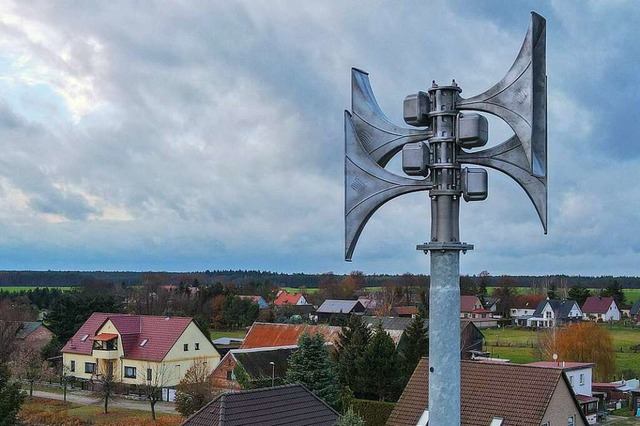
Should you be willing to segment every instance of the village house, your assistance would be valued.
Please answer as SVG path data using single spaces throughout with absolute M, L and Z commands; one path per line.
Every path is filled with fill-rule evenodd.
M 390 336 L 397 348 L 402 348 L 404 345 L 404 336 L 406 328 L 415 320 L 411 318 L 390 317 L 362 316 L 362 321 L 367 327 L 373 331 L 380 325 L 385 332 Z M 425 334 L 427 330 L 425 326 Z
M 328 299 L 315 311 L 319 322 L 329 322 L 333 316 L 340 315 L 348 315 L 352 314 L 359 315 L 363 315 L 365 311 L 365 307 L 357 300 L 336 300 Z
M 289 293 L 285 290 L 280 290 L 277 294 L 276 298 L 274 301 L 274 305 L 276 306 L 291 305 L 296 306 L 307 305 L 311 305 L 306 299 L 304 295 L 299 293 Z
M 570 300 L 555 300 L 545 299 L 540 302 L 531 317 L 526 320 L 526 326 L 537 328 L 548 328 L 568 323 L 582 320 L 582 312 L 576 301 Z
M 325 342 L 333 344 L 338 340 L 342 327 L 321 325 L 295 324 L 281 324 L 254 322 L 245 337 L 242 344 L 241 349 L 287 346 L 297 345 L 301 335 L 305 332 L 310 335 L 321 334 L 324 338 Z
M 234 371 L 237 366 L 241 366 L 247 374 L 249 380 L 253 382 L 260 382 L 261 387 L 270 386 L 272 382 L 277 385 L 282 384 L 286 375 L 289 357 L 298 347 L 296 344 L 291 346 L 285 346 L 264 348 L 242 349 L 235 349 L 230 351 L 223 357 L 210 376 L 210 381 L 214 387 L 221 389 L 241 390 L 243 387 L 238 381 Z
M 392 315 L 394 315 L 398 317 L 409 318 L 413 318 L 418 315 L 419 315 L 419 311 L 418 307 L 414 306 L 394 306 L 391 311 Z
M 554 368 L 562 370 L 568 378 L 570 385 L 589 424 L 592 425 L 597 422 L 598 406 L 598 398 L 593 397 L 592 381 L 595 364 L 591 363 L 555 361 L 540 361 L 526 364 L 532 366 L 544 368 Z
M 262 296 L 256 295 L 239 295 L 238 297 L 241 299 L 245 300 L 249 300 L 253 302 L 254 303 L 258 304 L 259 309 L 268 309 L 269 305 L 266 300 Z
M 614 299 L 610 297 L 592 296 L 587 298 L 582 307 L 583 319 L 599 322 L 619 321 L 621 318 L 621 313 Z
M 16 339 L 19 347 L 24 348 L 30 348 L 40 352 L 46 345 L 50 343 L 54 336 L 54 334 L 47 327 L 43 325 L 41 321 L 37 321 L 33 322 L 23 322 L 20 329 L 16 335 Z
M 497 327 L 498 319 L 494 317 L 493 312 L 484 308 L 482 302 L 477 296 L 465 295 L 460 295 L 460 319 L 471 321 L 480 329 Z
M 93 313 L 61 350 L 66 375 L 86 381 L 98 380 L 110 373 L 115 381 L 124 385 L 133 386 L 152 381 L 164 388 L 171 389 L 177 385 L 191 365 L 197 360 L 204 361 L 211 370 L 220 362 L 220 356 L 207 336 L 205 336 L 192 319 L 187 317 L 151 316 L 104 313 Z M 167 391 L 168 396 L 174 394 Z
M 461 426 L 493 425 L 508 426 L 544 426 L 555 425 L 586 426 L 588 422 L 581 409 L 567 377 L 561 369 L 535 367 L 519 364 L 461 361 Z M 387 422 L 386 426 L 427 425 L 428 415 L 428 392 L 429 388 L 428 373 L 428 358 L 423 358 L 419 363 Z
M 538 306 L 541 301 L 546 299 L 546 296 L 542 295 L 519 295 L 514 300 L 510 309 L 510 316 L 514 321 L 515 325 L 522 326 L 527 326 L 527 320 L 532 317 Z
M 628 314 L 629 318 L 636 322 L 640 321 L 640 299 L 639 299 L 632 305 L 630 309 Z

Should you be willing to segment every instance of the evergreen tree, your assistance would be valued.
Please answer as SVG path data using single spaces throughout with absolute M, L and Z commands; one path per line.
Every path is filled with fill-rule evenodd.
M 397 400 L 402 390 L 404 379 L 402 360 L 397 351 L 394 343 L 389 334 L 385 332 L 380 323 L 374 333 L 370 341 L 365 348 L 359 366 L 363 383 L 369 394 L 374 395 L 381 401 Z
M 573 300 L 577 302 L 579 306 L 582 306 L 586 300 L 591 294 L 589 289 L 580 285 L 573 285 L 569 290 L 568 295 L 568 299 Z
M 625 303 L 625 296 L 621 286 L 617 280 L 613 280 L 602 292 L 602 296 L 608 297 L 612 297 L 615 301 L 619 308 Z
M 555 283 L 551 283 L 547 292 L 547 297 L 551 300 L 558 300 L 557 287 Z
M 17 415 L 19 411 L 20 407 L 26 396 L 20 389 L 20 384 L 17 382 L 13 382 L 9 381 L 10 375 L 5 363 L 0 363 L 0 426 L 12 426 L 20 424 L 17 419 Z
M 405 373 L 407 378 L 411 376 L 421 358 L 428 355 L 429 346 L 428 333 L 425 327 L 425 321 L 421 316 L 417 316 L 405 331 L 405 346 L 403 351 L 405 368 Z
M 362 385 L 359 368 L 364 350 L 371 338 L 371 332 L 359 315 L 352 315 L 349 320 L 347 326 L 343 327 L 339 335 L 339 339 L 336 345 L 337 349 L 336 356 L 338 377 L 342 386 L 348 386 L 356 395 L 361 396 L 365 390 Z
M 340 392 L 338 379 L 327 350 L 323 336 L 319 333 L 314 336 L 304 333 L 300 338 L 298 342 L 298 350 L 293 353 L 289 358 L 288 369 L 286 377 L 288 383 L 300 383 L 306 387 L 333 408 L 338 408 L 340 399 Z

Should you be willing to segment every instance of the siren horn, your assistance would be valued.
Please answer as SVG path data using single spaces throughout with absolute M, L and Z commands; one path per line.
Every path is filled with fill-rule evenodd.
M 456 109 L 483 111 L 503 119 L 516 134 L 501 145 L 478 152 L 462 152 L 457 156 L 460 162 L 485 166 L 501 171 L 514 179 L 525 191 L 534 204 L 546 235 L 547 229 L 547 109 L 546 44 L 546 22 L 542 16 L 532 12 L 532 22 L 518 56 L 504 78 L 494 86 L 482 94 L 466 99 L 459 97 L 456 101 Z
M 352 68 L 352 121 L 363 147 L 370 157 L 382 167 L 385 167 L 389 160 L 402 149 L 403 145 L 410 142 L 416 142 L 426 140 L 434 135 L 428 128 L 424 130 L 402 128 L 390 122 L 379 106 L 373 93 L 367 73 L 356 68 Z
M 428 178 L 419 180 L 399 176 L 384 169 L 376 162 L 362 144 L 359 133 L 349 112 L 345 110 L 345 260 L 350 261 L 358 239 L 365 225 L 376 210 L 386 202 L 394 198 L 407 193 L 432 189 L 432 183 Z

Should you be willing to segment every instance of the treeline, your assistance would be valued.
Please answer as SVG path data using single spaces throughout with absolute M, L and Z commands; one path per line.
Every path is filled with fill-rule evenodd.
M 318 288 L 329 279 L 341 280 L 349 276 L 331 273 L 311 274 L 298 273 L 288 274 L 275 272 L 254 270 L 208 270 L 192 272 L 147 272 L 73 271 L 0 271 L 0 288 L 6 286 L 43 287 L 79 287 L 94 284 L 115 284 L 129 286 L 139 286 L 144 284 L 149 275 L 162 276 L 162 281 L 166 284 L 210 285 L 215 283 L 230 284 L 240 287 L 246 284 L 258 282 L 267 282 L 280 287 L 295 287 Z M 566 287 L 578 286 L 590 288 L 606 288 L 614 279 L 624 288 L 640 288 L 640 277 L 616 276 L 583 276 L 549 275 L 547 276 L 509 276 L 516 287 L 528 288 L 544 285 L 548 282 L 562 283 Z M 499 281 L 506 275 L 493 275 L 485 271 L 475 275 L 467 275 L 463 277 L 478 287 L 481 282 L 488 287 L 499 287 Z M 403 275 L 376 274 L 370 275 L 363 274 L 366 287 L 380 287 L 394 281 L 402 280 Z M 418 278 L 425 278 L 427 275 L 414 275 Z

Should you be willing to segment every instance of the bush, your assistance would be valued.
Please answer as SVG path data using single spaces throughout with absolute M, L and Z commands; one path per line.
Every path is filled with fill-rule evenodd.
M 353 411 L 363 418 L 368 426 L 384 426 L 395 405 L 394 403 L 365 400 L 357 399 L 353 401 Z

